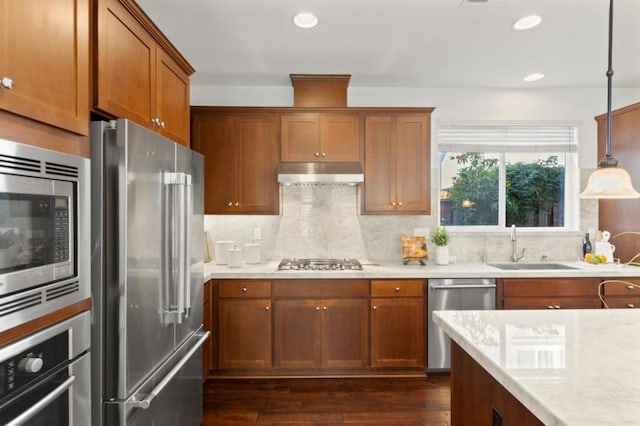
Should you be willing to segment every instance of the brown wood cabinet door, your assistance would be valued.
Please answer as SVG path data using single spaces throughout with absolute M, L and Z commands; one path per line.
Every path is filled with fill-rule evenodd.
M 0 89 L 0 109 L 4 110 L 83 135 L 89 135 L 89 17 L 89 0 L 65 0 L 51 1 L 29 0 L 1 0 L 0 5 L 0 76 L 12 79 L 12 89 Z
M 158 46 L 156 58 L 157 58 L 156 69 L 156 111 L 155 116 L 162 125 L 156 126 L 161 134 L 189 148 L 190 144 L 189 130 L 190 126 L 189 119 L 189 77 L 168 54 Z
M 219 303 L 219 364 L 221 369 L 235 369 L 270 368 L 272 364 L 271 359 L 271 301 L 267 299 L 221 299 Z
M 619 166 L 627 171 L 636 190 L 640 190 L 640 146 L 637 141 L 640 133 L 640 103 L 636 103 L 613 111 L 611 125 L 612 153 L 619 162 Z M 600 199 L 598 212 L 600 229 L 609 231 L 613 236 L 625 231 L 634 231 L 638 229 L 637 213 L 640 209 L 640 199 Z M 616 247 L 614 256 L 624 262 L 630 261 L 640 250 L 640 239 L 637 235 L 625 234 L 610 240 Z M 604 157 L 606 144 L 606 114 L 596 117 L 598 125 L 598 161 Z
M 367 366 L 369 361 L 368 340 L 368 299 L 335 299 L 335 300 L 321 300 L 322 312 L 322 367 L 333 368 L 355 368 Z
M 274 368 L 320 368 L 322 355 L 321 344 L 322 307 L 320 302 L 311 300 L 275 300 L 274 305 Z
M 425 367 L 425 331 L 424 302 L 422 298 L 377 298 L 371 300 L 371 367 Z
M 277 181 L 279 124 L 277 114 L 239 114 L 234 119 L 233 131 L 236 161 L 235 162 L 235 184 L 236 192 L 234 201 L 234 211 L 240 213 L 278 214 L 279 208 L 279 187 Z
M 320 114 L 320 153 L 321 161 L 348 162 L 355 162 L 360 161 L 361 157 L 360 140 L 360 120 L 359 116 L 351 114 Z
M 430 214 L 430 120 L 423 115 L 396 116 L 396 158 L 397 166 L 396 191 L 397 211 L 425 214 Z
M 390 116 L 367 116 L 365 120 L 365 128 L 364 195 L 364 212 L 381 212 L 392 213 L 396 211 L 396 133 L 395 120 Z
M 211 289 L 212 285 L 211 280 L 203 284 L 203 327 L 205 331 L 212 332 L 212 335 L 203 343 L 203 379 L 207 377 L 213 365 L 212 361 L 213 337 L 212 308 L 211 297 Z
M 299 162 L 320 161 L 320 119 L 318 114 L 314 113 L 293 113 L 289 114 L 282 114 L 281 119 L 281 161 L 288 162 Z
M 226 115 L 204 114 L 199 114 L 194 116 L 192 124 L 192 149 L 204 155 L 204 214 L 217 214 L 226 213 L 231 210 L 235 196 L 235 186 L 234 171 L 235 151 L 232 136 L 232 117 Z
M 114 116 L 128 118 L 146 127 L 157 130 L 151 120 L 155 118 L 156 42 L 148 32 L 129 13 L 117 0 L 98 0 L 97 11 L 97 42 L 95 80 L 97 99 L 94 100 L 97 108 Z

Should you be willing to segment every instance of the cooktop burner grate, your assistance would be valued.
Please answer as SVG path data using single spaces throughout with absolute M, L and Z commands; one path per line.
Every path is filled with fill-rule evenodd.
M 361 263 L 356 259 L 319 258 L 288 259 L 284 258 L 280 263 L 278 267 L 279 271 L 290 270 L 330 271 L 341 270 L 363 270 Z

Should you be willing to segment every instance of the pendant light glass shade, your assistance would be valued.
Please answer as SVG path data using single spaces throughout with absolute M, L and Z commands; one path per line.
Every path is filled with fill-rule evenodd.
M 607 114 L 606 123 L 607 127 L 606 140 L 606 155 L 600 162 L 597 169 L 589 178 L 587 186 L 584 191 L 580 194 L 580 198 L 601 199 L 631 199 L 640 198 L 640 194 L 632 186 L 630 175 L 623 169 L 618 166 L 618 161 L 611 155 L 611 102 L 613 69 L 612 68 L 612 54 L 613 0 L 610 0 L 609 5 L 608 62 L 607 79 Z
M 600 167 L 590 175 L 587 186 L 584 191 L 580 194 L 580 198 L 587 199 L 629 199 L 640 198 L 640 194 L 632 186 L 630 175 L 623 169 L 619 167 Z

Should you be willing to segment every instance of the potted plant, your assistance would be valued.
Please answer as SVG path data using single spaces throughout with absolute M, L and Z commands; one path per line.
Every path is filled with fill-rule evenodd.
M 436 244 L 435 257 L 436 264 L 441 265 L 447 265 L 449 262 L 449 253 L 448 246 L 450 239 L 448 232 L 444 226 L 436 226 L 431 233 L 431 242 Z

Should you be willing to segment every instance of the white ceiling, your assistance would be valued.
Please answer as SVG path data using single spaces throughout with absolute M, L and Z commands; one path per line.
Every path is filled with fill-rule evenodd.
M 488 0 L 484 5 L 467 5 L 461 0 L 136 0 L 196 70 L 191 85 L 289 85 L 289 73 L 325 74 L 352 74 L 350 86 L 463 87 L 539 87 L 606 88 L 608 12 L 608 0 Z M 616 0 L 614 9 L 613 86 L 640 88 L 640 0 Z M 299 29 L 290 22 L 293 14 L 299 11 L 312 11 L 319 17 L 319 26 L 309 30 Z M 511 26 L 518 17 L 536 12 L 544 18 L 540 26 L 528 31 L 514 31 Z M 542 72 L 547 76 L 539 82 L 525 83 L 521 78 L 533 71 Z

